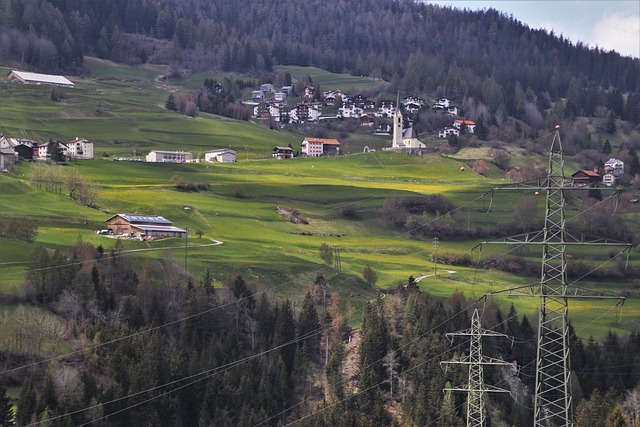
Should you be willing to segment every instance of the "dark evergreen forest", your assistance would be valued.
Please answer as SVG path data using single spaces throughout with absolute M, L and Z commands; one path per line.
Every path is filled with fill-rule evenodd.
M 443 371 L 440 361 L 461 359 L 469 350 L 468 341 L 448 342 L 445 333 L 469 329 L 473 309 L 483 309 L 482 325 L 513 337 L 515 341 L 484 339 L 484 353 L 514 363 L 513 367 L 485 371 L 485 383 L 508 389 L 511 394 L 489 395 L 489 426 L 508 420 L 512 426 L 531 426 L 536 353 L 535 320 L 519 315 L 513 306 L 506 314 L 491 302 L 472 302 L 459 292 L 443 303 L 419 291 L 413 277 L 389 291 L 384 300 L 367 302 L 363 310 L 348 314 L 362 319 L 362 329 L 351 330 L 348 317 L 339 310 L 340 298 L 320 271 L 307 287 L 306 296 L 297 308 L 292 301 L 273 301 L 262 287 L 236 274 L 230 275 L 224 285 L 215 287 L 207 271 L 198 281 L 183 275 L 169 259 L 160 270 L 156 264 L 139 265 L 117 247 L 107 252 L 80 241 L 67 253 L 50 253 L 41 247 L 32 254 L 23 303 L 42 304 L 65 319 L 64 340 L 74 344 L 65 355 L 47 360 L 36 359 L 24 352 L 1 354 L 0 417 L 4 426 L 11 425 L 11 406 L 4 387 L 21 384 L 15 417 L 17 425 L 84 426 L 260 426 L 292 425 L 311 426 L 464 426 L 465 394 L 442 391 L 468 382 L 464 367 Z M 582 426 L 595 419 L 604 420 L 621 410 L 637 415 L 640 365 L 640 335 L 633 333 L 623 338 L 610 333 L 602 343 L 579 340 L 571 329 L 570 344 L 577 425 Z

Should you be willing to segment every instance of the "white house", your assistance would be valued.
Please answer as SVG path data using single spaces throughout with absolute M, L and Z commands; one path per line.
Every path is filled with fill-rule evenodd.
M 193 154 L 191 152 L 179 151 L 172 151 L 152 150 L 146 157 L 146 161 L 149 162 L 174 163 L 182 163 L 191 162 L 193 158 Z
M 396 105 L 394 101 L 388 100 L 386 100 L 382 102 L 381 106 L 376 114 L 377 117 L 388 117 L 393 116 L 396 110 Z
M 452 127 L 448 127 L 438 131 L 438 137 L 442 138 L 446 138 L 450 135 L 460 136 L 460 131 L 457 129 Z
M 608 186 L 612 186 L 615 184 L 617 177 L 614 173 L 610 172 L 606 172 L 602 177 L 602 183 Z
M 260 100 L 264 98 L 264 92 L 261 90 L 256 90 L 252 91 L 251 99 L 254 100 Z
M 445 97 L 441 97 L 434 103 L 432 108 L 435 109 L 445 109 L 449 107 L 451 105 L 450 100 Z
M 219 163 L 235 162 L 236 160 L 237 154 L 236 150 L 229 148 L 222 149 L 212 150 L 206 152 L 204 157 L 206 162 L 221 162 Z
M 352 103 L 344 104 L 339 108 L 338 113 L 342 118 L 359 118 L 364 114 L 364 110 Z
M 339 154 L 339 149 L 340 145 L 339 141 L 335 139 L 313 138 L 305 138 L 301 144 L 301 150 L 302 154 L 308 157 L 318 157 L 326 155 L 335 155 Z
M 51 158 L 51 154 L 50 149 L 53 142 L 48 142 L 37 145 L 37 149 L 34 149 L 34 156 L 43 159 L 47 159 Z M 59 148 L 62 152 L 64 158 L 70 157 L 69 152 L 69 147 L 65 144 L 59 141 Z
M 265 92 L 273 92 L 274 86 L 273 88 L 273 84 L 267 83 L 266 84 L 262 84 L 260 87 L 260 91 Z
M 77 137 L 73 140 L 69 141 L 65 144 L 68 148 L 68 154 L 70 158 L 75 159 L 92 159 L 94 156 L 94 144 L 86 139 Z
M 612 158 L 611 159 L 606 162 L 605 162 L 604 166 L 605 172 L 609 172 L 613 173 L 615 177 L 623 175 L 624 171 L 624 162 L 618 159 Z
M 311 121 L 318 121 L 322 113 L 322 103 L 318 102 L 313 102 L 309 103 L 302 103 L 297 105 L 289 111 L 289 118 L 290 122 L 295 123 L 303 123 Z
M 475 122 L 469 120 L 465 120 L 459 119 L 453 122 L 452 126 L 460 130 L 462 129 L 463 125 L 466 126 L 466 130 L 470 133 L 474 133 L 476 124 Z

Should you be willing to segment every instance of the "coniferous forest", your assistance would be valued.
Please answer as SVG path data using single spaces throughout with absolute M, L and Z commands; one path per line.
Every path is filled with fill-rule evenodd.
M 261 284 L 232 273 L 223 285 L 214 287 L 211 274 L 189 278 L 168 260 L 166 271 L 132 262 L 117 245 L 111 251 L 79 241 L 71 249 L 52 252 L 39 246 L 32 254 L 21 300 L 13 302 L 44 307 L 64 319 L 64 341 L 74 343 L 66 352 L 56 340 L 57 328 L 44 317 L 0 333 L 6 351 L 0 352 L 0 425 L 95 426 L 441 426 L 465 426 L 465 394 L 443 390 L 467 384 L 467 369 L 453 365 L 444 372 L 441 360 L 461 360 L 468 352 L 468 341 L 448 341 L 446 333 L 469 329 L 474 308 L 483 309 L 482 326 L 515 338 L 513 342 L 488 338 L 483 350 L 514 365 L 485 369 L 485 382 L 512 392 L 487 396 L 487 426 L 531 426 L 536 378 L 536 319 L 519 314 L 513 306 L 506 313 L 493 303 L 471 301 L 459 292 L 442 302 L 421 291 L 410 276 L 380 300 L 369 301 L 360 312 L 341 312 L 340 297 L 320 273 L 309 283 L 296 284 L 308 290 L 300 306 L 272 297 Z M 449 96 L 493 126 L 512 117 L 536 131 L 560 120 L 586 116 L 640 125 L 640 60 L 571 42 L 560 35 L 534 29 L 493 9 L 469 12 L 407 0 L 0 0 L 0 63 L 33 71 L 84 75 L 83 57 L 92 56 L 132 65 L 147 63 L 170 64 L 174 70 L 237 72 L 257 81 L 271 81 L 276 65 L 314 66 L 333 72 L 374 77 L 389 81 L 394 92 Z M 640 426 L 640 332 L 621 337 L 611 332 L 602 342 L 580 339 L 570 330 L 571 378 L 576 426 Z M 410 230 L 410 207 L 390 198 L 382 211 L 389 229 Z M 570 154 L 600 147 L 586 137 L 575 137 L 565 147 Z M 238 111 L 223 112 L 223 101 L 213 98 L 210 112 L 246 120 Z M 638 174 L 637 139 L 622 147 Z M 597 221 L 610 234 L 625 232 L 620 223 Z M 20 384 L 15 413 L 6 388 Z M 18 311 L 10 321 L 21 325 L 25 314 Z M 520 272 L 537 266 L 516 265 L 511 268 Z M 449 238 L 465 231 L 451 227 Z M 36 358 L 49 352 L 51 359 Z
M 351 314 L 362 318 L 362 330 L 352 330 L 338 308 L 340 300 L 328 281 L 320 274 L 309 284 L 301 307 L 293 308 L 291 301 L 273 301 L 263 289 L 239 275 L 230 275 L 223 288 L 214 288 L 208 273 L 196 280 L 174 272 L 166 275 L 152 268 L 134 271 L 130 259 L 121 255 L 119 247 L 107 251 L 79 241 L 67 254 L 34 250 L 26 285 L 26 298 L 59 314 L 67 323 L 65 337 L 77 342 L 79 349 L 44 362 L 34 361 L 23 351 L 31 347 L 21 342 L 22 355 L 2 352 L 4 381 L 22 383 L 15 418 L 18 425 L 78 426 L 83 425 L 114 426 L 147 425 L 252 426 L 257 425 L 350 426 L 417 425 L 464 426 L 465 394 L 442 390 L 467 383 L 467 371 L 460 367 L 443 372 L 441 360 L 458 360 L 468 352 L 468 342 L 450 342 L 444 334 L 469 328 L 473 308 L 483 308 L 483 324 L 516 340 L 493 339 L 484 341 L 484 351 L 515 363 L 508 369 L 485 369 L 485 382 L 512 390 L 511 394 L 490 395 L 490 425 L 531 425 L 536 352 L 534 319 L 519 315 L 513 307 L 505 314 L 493 303 L 471 302 L 458 292 L 444 304 L 419 291 L 412 276 L 389 292 L 384 301 L 369 301 L 361 312 Z M 602 343 L 581 340 L 571 333 L 574 399 L 581 399 L 576 409 L 576 425 L 586 425 L 594 419 L 604 420 L 621 407 L 637 415 L 638 373 L 640 366 L 640 334 L 632 333 L 625 339 L 610 333 Z M 7 395 L 1 390 L 0 419 L 11 419 Z M 17 332 L 2 339 L 16 342 L 28 339 Z

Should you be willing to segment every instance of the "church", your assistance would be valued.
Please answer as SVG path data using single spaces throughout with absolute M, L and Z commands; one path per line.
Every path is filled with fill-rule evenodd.
M 393 137 L 391 150 L 393 151 L 406 152 L 420 154 L 424 148 L 425 150 L 427 146 L 417 138 L 417 134 L 411 124 L 408 128 L 404 128 L 403 117 L 400 106 L 399 97 L 398 94 L 393 120 Z

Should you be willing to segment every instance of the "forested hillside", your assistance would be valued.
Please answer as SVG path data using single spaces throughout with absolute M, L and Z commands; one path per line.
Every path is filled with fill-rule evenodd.
M 377 77 L 393 82 L 394 88 L 405 92 L 440 93 L 459 100 L 463 97 L 481 100 L 493 112 L 500 110 L 514 117 L 523 115 L 524 101 L 547 105 L 561 97 L 570 99 L 566 107 L 572 115 L 593 116 L 599 106 L 611 111 L 615 116 L 638 123 L 640 115 L 640 87 L 639 60 L 579 44 L 542 30 L 532 30 L 522 23 L 495 10 L 463 11 L 406 0 L 334 0 L 307 2 L 291 0 L 276 1 L 134 0 L 107 0 L 96 2 L 73 0 L 0 0 L 0 58 L 24 67 L 44 71 L 81 71 L 83 55 L 89 54 L 131 64 L 146 62 L 168 63 L 196 70 L 233 70 L 268 76 L 275 64 L 313 66 L 332 71 Z M 625 103 L 622 94 L 631 93 Z

